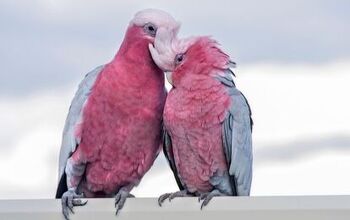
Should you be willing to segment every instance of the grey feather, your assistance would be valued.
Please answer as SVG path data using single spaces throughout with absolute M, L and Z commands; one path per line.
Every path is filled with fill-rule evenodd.
M 235 87 L 235 84 L 231 75 L 228 74 L 228 72 L 223 75 L 220 75 L 216 77 L 221 83 L 229 87 Z M 229 71 L 230 73 L 232 72 L 229 68 L 227 71 Z
M 234 61 L 230 60 L 229 59 L 228 66 L 232 68 L 236 68 L 236 64 L 237 65 Z
M 225 74 L 216 77 L 219 81 L 227 87 L 230 96 L 232 100 L 232 104 L 229 110 L 229 113 L 224 121 L 222 126 L 223 130 L 222 135 L 225 154 L 229 168 L 229 175 L 233 177 L 235 186 L 232 187 L 236 189 L 237 196 L 248 196 L 250 193 L 252 178 L 252 163 L 253 159 L 252 152 L 252 126 L 251 111 L 248 103 L 246 99 L 243 95 L 234 85 L 227 83 L 230 76 L 230 72 L 225 72 Z
M 59 159 L 59 182 L 63 174 L 66 166 L 66 164 L 68 159 L 76 149 L 80 142 L 80 139 L 77 139 L 74 134 L 76 126 L 82 119 L 82 114 L 84 105 L 88 99 L 89 95 L 99 73 L 100 73 L 104 66 L 99 66 L 92 71 L 88 73 L 80 84 L 78 89 L 72 101 L 70 106 L 68 115 L 65 122 Z

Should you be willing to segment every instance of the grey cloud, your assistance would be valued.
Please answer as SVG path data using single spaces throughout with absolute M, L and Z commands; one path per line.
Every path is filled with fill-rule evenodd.
M 46 1 L 42 0 L 30 1 L 9 0 L 0 2 L 0 23 L 1 27 L 0 44 L 0 58 L 1 62 L 0 83 L 0 94 L 9 96 L 22 95 L 47 88 L 54 88 L 60 85 L 79 81 L 85 73 L 96 66 L 109 61 L 114 55 L 123 37 L 125 29 L 130 19 L 135 12 L 143 8 L 155 7 L 168 11 L 183 23 L 182 35 L 211 35 L 218 40 L 239 65 L 246 65 L 257 62 L 310 62 L 315 63 L 331 61 L 337 59 L 345 59 L 350 57 L 350 31 L 348 27 L 350 22 L 350 1 L 278 1 L 274 0 L 264 1 L 202 1 L 198 4 L 182 0 L 169 2 L 159 0 L 130 2 L 112 1 Z

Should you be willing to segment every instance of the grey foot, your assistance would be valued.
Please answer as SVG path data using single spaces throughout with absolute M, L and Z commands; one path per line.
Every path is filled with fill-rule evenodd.
M 173 193 L 166 193 L 162 195 L 158 198 L 158 202 L 159 206 L 162 206 L 162 204 L 167 198 L 170 201 L 175 198 L 178 197 L 185 197 L 192 196 L 186 191 L 188 190 L 180 190 L 182 191 L 178 191 Z
M 83 201 L 79 198 L 83 198 L 83 194 L 75 194 L 77 193 L 73 190 L 69 190 L 63 194 L 61 199 L 62 207 L 62 212 L 66 220 L 69 220 L 69 215 L 70 213 L 74 214 L 73 207 L 76 206 L 82 206 L 86 205 L 87 201 Z
M 203 209 L 204 206 L 208 205 L 208 204 L 213 197 L 223 196 L 227 196 L 226 194 L 222 193 L 218 190 L 214 190 L 208 193 L 203 193 L 199 195 L 198 199 L 199 203 L 202 199 L 203 201 L 201 205 L 201 209 Z
M 115 195 L 115 199 L 116 215 L 118 214 L 118 213 L 123 207 L 127 198 L 135 198 L 135 196 L 129 193 L 130 192 L 123 188 L 121 189 L 120 189 L 118 193 Z

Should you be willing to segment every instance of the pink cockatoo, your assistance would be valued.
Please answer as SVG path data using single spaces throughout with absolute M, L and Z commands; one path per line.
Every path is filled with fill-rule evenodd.
M 169 93 L 165 104 L 163 117 L 165 130 L 164 151 L 179 187 L 180 191 L 173 193 L 167 193 L 159 197 L 159 206 L 168 198 L 170 200 L 176 197 L 193 196 L 199 196 L 199 201 L 203 200 L 201 207 L 206 206 L 214 196 L 249 196 L 252 178 L 252 125 L 251 112 L 248 102 L 241 92 L 237 89 L 233 80 L 233 72 L 229 69 L 234 64 L 226 54 L 221 50 L 216 42 L 208 37 L 194 37 L 182 40 L 172 40 L 165 32 L 155 43 L 155 47 L 162 48 L 161 53 L 150 46 L 152 56 L 157 64 L 165 71 L 173 71 L 167 73 L 167 78 L 173 87 Z
M 115 197 L 116 213 L 122 208 L 126 198 L 131 196 L 130 192 L 134 186 L 138 185 L 145 173 L 149 170 L 160 150 L 162 135 L 162 114 L 166 96 L 166 91 L 164 85 L 164 73 L 153 61 L 148 46 L 153 44 L 159 32 L 170 32 L 166 34 L 176 36 L 180 25 L 168 13 L 153 9 L 146 9 L 135 14 L 128 27 L 123 41 L 118 52 L 111 62 L 88 73 L 80 85 L 71 104 L 64 130 L 59 162 L 59 181 L 56 198 L 61 198 L 63 207 L 63 214 L 68 220 L 69 212 L 73 212 L 73 207 L 86 204 L 78 198 L 85 197 L 89 198 L 96 197 Z

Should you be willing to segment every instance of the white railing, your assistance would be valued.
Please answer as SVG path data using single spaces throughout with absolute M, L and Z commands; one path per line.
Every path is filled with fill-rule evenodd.
M 86 220 L 90 219 L 105 220 L 142 220 L 146 219 L 157 220 L 171 220 L 192 219 L 205 220 L 209 219 L 220 220 L 226 219 L 235 220 L 251 220 L 255 219 L 260 220 L 350 220 L 350 196 L 288 196 L 284 197 L 228 197 L 214 198 L 208 206 L 201 210 L 197 198 L 176 198 L 170 202 L 165 202 L 162 207 L 159 207 L 155 198 L 148 198 L 128 199 L 122 211 L 115 217 L 114 199 L 89 199 L 88 204 L 84 207 L 75 207 L 75 215 L 71 215 L 71 220 L 78 219 Z M 21 219 L 30 220 L 62 220 L 60 200 L 48 199 L 39 199 L 37 200 L 0 200 L 0 220 L 17 220 Z

